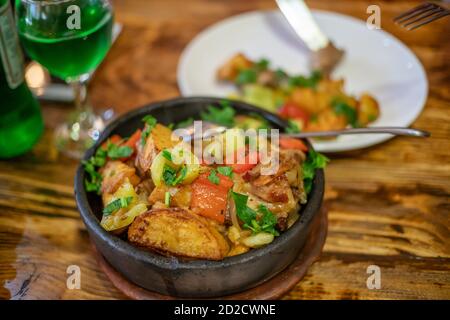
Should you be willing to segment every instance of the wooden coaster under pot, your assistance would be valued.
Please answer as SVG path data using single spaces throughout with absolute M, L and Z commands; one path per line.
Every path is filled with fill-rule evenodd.
M 258 286 L 245 291 L 226 296 L 213 298 L 222 300 L 231 299 L 278 299 L 291 290 L 305 275 L 308 269 L 313 263 L 319 259 L 326 239 L 328 227 L 328 211 L 322 206 L 320 212 L 314 219 L 308 239 L 304 247 L 294 262 L 284 270 L 274 277 Z M 168 296 L 147 290 L 136 285 L 125 278 L 110 265 L 97 250 L 93 244 L 94 254 L 101 268 L 105 273 L 117 289 L 121 291 L 127 296 L 132 299 L 141 300 L 170 300 L 177 299 L 177 297 Z

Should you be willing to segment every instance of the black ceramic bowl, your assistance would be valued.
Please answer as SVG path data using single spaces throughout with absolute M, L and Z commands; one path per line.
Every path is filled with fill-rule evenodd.
M 77 205 L 90 236 L 99 251 L 111 265 L 125 277 L 143 288 L 166 295 L 195 298 L 223 296 L 248 289 L 268 280 L 287 267 L 297 256 L 305 243 L 313 217 L 318 213 L 322 203 L 324 188 L 324 175 L 322 170 L 318 170 L 306 205 L 302 206 L 300 214 L 301 218 L 289 229 L 274 240 L 271 244 L 259 249 L 254 249 L 247 253 L 218 261 L 192 260 L 188 261 L 172 257 L 167 257 L 135 247 L 120 238 L 105 231 L 100 225 L 102 207 L 101 198 L 96 194 L 86 192 L 84 185 L 85 173 L 81 165 L 77 171 L 75 181 L 75 194 Z M 191 97 L 193 98 L 181 98 L 154 103 L 132 111 L 121 116 L 107 127 L 94 147 L 86 152 L 84 159 L 91 157 L 98 146 L 113 134 L 129 136 L 139 127 L 143 126 L 142 117 L 150 113 L 160 122 L 166 124 L 183 120 L 189 117 L 195 117 L 210 104 L 218 104 L 220 99 Z M 267 119 L 274 128 L 283 129 L 287 123 L 273 114 L 244 103 L 231 101 L 232 105 L 239 114 L 257 113 Z

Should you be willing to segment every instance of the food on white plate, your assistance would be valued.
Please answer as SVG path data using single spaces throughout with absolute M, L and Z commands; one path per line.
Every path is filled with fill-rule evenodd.
M 379 118 L 380 110 L 377 100 L 368 93 L 364 93 L 358 98 L 346 93 L 344 89 L 344 79 L 337 80 L 322 76 L 320 72 L 314 71 L 310 76 L 292 75 L 283 70 L 270 68 L 270 63 L 266 58 L 254 62 L 241 53 L 238 53 L 225 62 L 217 71 L 217 78 L 221 81 L 234 84 L 237 90 L 230 98 L 241 100 L 277 114 L 290 121 L 292 131 L 314 131 L 337 130 L 349 127 L 365 127 Z

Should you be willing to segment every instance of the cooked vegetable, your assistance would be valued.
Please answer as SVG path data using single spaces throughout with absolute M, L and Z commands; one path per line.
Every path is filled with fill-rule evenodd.
M 312 187 L 312 183 L 315 176 L 316 169 L 324 168 L 329 160 L 328 158 L 321 154 L 311 149 L 308 153 L 306 160 L 303 164 L 302 173 L 303 171 L 303 176 L 304 188 L 307 194 L 311 191 Z
M 274 240 L 274 234 L 265 232 L 260 232 L 256 234 L 255 234 L 244 239 L 242 242 L 245 246 L 252 248 L 257 248 L 261 247 L 270 243 Z
M 258 213 L 249 207 L 247 205 L 248 196 L 234 192 L 232 192 L 232 196 L 236 207 L 236 211 L 238 216 L 244 223 L 243 227 L 251 230 L 255 233 L 263 232 L 267 232 L 273 235 L 278 236 L 279 234 L 275 227 L 277 223 L 277 219 L 275 215 L 265 206 L 261 204 L 258 208 Z
M 303 140 L 292 138 L 283 137 L 279 139 L 280 146 L 281 148 L 286 149 L 293 149 L 297 150 L 306 151 L 308 150 L 308 147 L 301 141 Z
M 122 197 L 124 198 L 119 198 L 115 200 L 114 200 L 107 205 L 105 207 L 103 210 L 103 215 L 106 216 L 110 215 L 111 214 L 115 211 L 119 210 L 119 209 L 128 207 L 128 206 L 131 202 L 133 198 L 134 197 Z
M 217 260 L 223 259 L 229 251 L 229 247 L 224 237 L 209 223 L 200 217 L 186 210 L 180 209 L 161 209 L 149 211 L 138 217 L 128 230 L 128 238 L 131 243 L 157 251 L 161 253 L 166 254 L 195 258 Z
M 217 221 L 220 223 L 224 223 L 225 219 L 225 212 L 227 205 L 228 192 L 233 185 L 233 181 L 228 177 L 218 174 L 216 176 L 219 180 L 218 184 L 214 183 L 209 180 L 209 173 L 204 173 L 197 178 L 192 184 L 192 191 L 191 208 L 197 213 L 203 216 L 208 217 Z
M 135 191 L 133 185 L 126 179 L 114 194 L 105 194 L 105 208 L 101 222 L 103 228 L 108 231 L 113 231 L 117 233 L 123 232 L 124 228 L 131 224 L 137 216 L 148 210 L 146 204 L 140 201 Z
M 95 153 L 90 159 L 86 161 L 82 161 L 85 170 L 88 175 L 85 180 L 85 187 L 88 192 L 95 192 L 100 193 L 101 189 L 102 181 L 102 176 L 97 170 L 104 166 L 108 158 L 114 160 L 121 159 L 125 159 L 129 157 L 133 152 L 133 148 L 127 145 L 121 146 L 118 144 L 123 140 L 117 135 L 113 135 L 114 139 L 108 139 Z M 115 143 L 111 141 L 117 141 Z
M 218 167 L 217 170 L 219 173 L 225 176 L 227 176 L 231 178 L 232 178 L 233 174 L 233 169 L 231 167 L 227 166 L 220 166 L 222 167 Z
M 218 74 L 218 79 L 227 81 L 236 85 L 238 92 L 232 95 L 234 99 L 238 99 L 272 112 L 277 112 L 282 117 L 295 121 L 299 129 L 303 131 L 316 131 L 342 129 L 348 126 L 356 127 L 365 126 L 379 118 L 379 109 L 377 101 L 371 96 L 367 94 L 362 94 L 359 100 L 344 92 L 344 79 L 332 79 L 323 75 L 317 71 L 313 71 L 309 76 L 299 75 L 290 75 L 284 70 L 278 68 L 270 69 L 270 63 L 266 58 L 255 62 L 249 59 L 242 54 L 238 54 L 233 57 L 220 68 Z M 254 125 L 248 126 L 245 122 L 235 121 L 239 127 L 254 127 Z
M 185 154 L 181 157 L 179 156 L 177 151 L 162 150 L 154 159 L 150 169 L 153 182 L 158 188 L 163 183 L 169 186 L 175 186 L 181 183 L 184 184 L 189 184 L 199 175 L 199 160 L 189 151 L 184 149 Z M 168 153 L 170 153 L 170 160 L 168 159 Z M 186 162 L 191 162 L 187 164 Z
M 153 116 L 149 115 L 147 115 L 141 120 L 145 123 L 145 127 L 141 135 L 141 144 L 144 145 L 145 145 L 147 139 L 151 131 L 155 125 L 156 125 L 157 121 Z
M 339 115 L 344 115 L 347 119 L 348 123 L 353 127 L 359 127 L 357 113 L 355 108 L 353 108 L 344 101 L 343 101 L 339 99 L 335 99 L 332 101 L 332 105 L 336 114 Z

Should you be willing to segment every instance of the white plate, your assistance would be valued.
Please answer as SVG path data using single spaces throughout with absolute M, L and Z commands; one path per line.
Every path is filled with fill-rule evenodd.
M 346 82 L 345 88 L 348 93 L 358 96 L 365 91 L 375 96 L 381 107 L 381 116 L 372 126 L 408 126 L 417 118 L 424 106 L 428 90 L 427 78 L 422 65 L 414 54 L 400 41 L 385 31 L 379 30 L 369 30 L 363 21 L 344 15 L 321 11 L 314 11 L 314 17 L 321 28 L 338 47 L 346 50 L 346 56 L 334 73 L 333 77 L 343 77 Z M 178 85 L 183 96 L 227 96 L 235 90 L 233 86 L 219 83 L 215 78 L 217 68 L 237 52 L 242 52 L 252 59 L 268 58 L 274 67 L 280 67 L 291 73 L 309 74 L 306 49 L 279 11 L 259 11 L 238 15 L 222 21 L 204 30 L 185 48 L 178 65 Z M 390 139 L 392 135 L 368 134 L 355 136 L 342 136 L 333 141 L 321 142 L 314 142 L 314 147 L 320 152 L 337 152 L 367 147 Z

